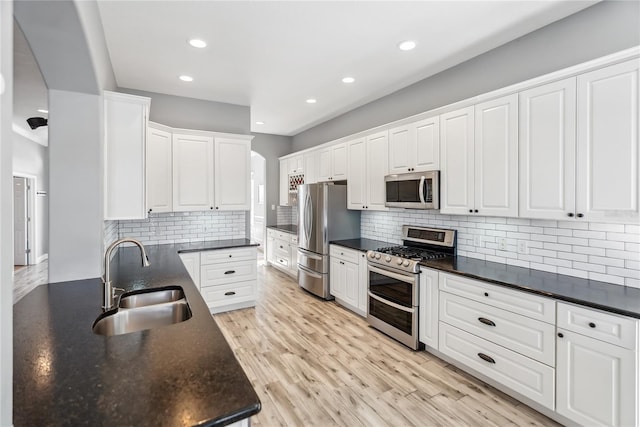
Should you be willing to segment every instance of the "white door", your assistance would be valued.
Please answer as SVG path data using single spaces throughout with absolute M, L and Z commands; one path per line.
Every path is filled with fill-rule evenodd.
M 565 219 L 574 216 L 575 206 L 575 167 L 576 143 L 575 132 L 576 78 L 571 78 L 524 91 L 519 94 L 519 213 L 522 218 Z
M 317 178 L 318 182 L 324 182 L 329 180 L 332 174 L 332 154 L 333 152 L 332 147 L 328 147 L 319 151 L 318 157 L 318 163 L 319 165 L 317 173 Z
M 347 153 L 346 144 L 342 143 L 332 147 L 332 166 L 333 170 L 331 178 L 333 180 L 347 180 Z
M 28 237 L 28 185 L 27 178 L 21 177 L 13 177 L 14 197 L 14 265 L 29 265 L 28 248 L 29 250 Z
M 386 194 L 386 190 L 384 178 L 388 173 L 388 132 L 386 131 L 367 136 L 366 149 L 366 182 L 365 186 L 367 194 L 366 199 L 367 200 L 366 207 L 367 210 L 388 210 L 385 206 Z
M 440 117 L 441 137 L 441 213 L 452 214 L 467 214 L 472 213 L 474 206 L 474 106 L 444 114 Z
M 224 138 L 215 138 L 215 177 L 214 181 L 215 185 L 215 189 L 214 193 L 216 210 L 250 210 L 251 206 L 250 173 L 251 175 L 251 142 L 248 140 L 243 140 Z
M 424 171 L 439 170 L 440 164 L 440 131 L 439 127 L 440 117 L 436 116 L 418 122 L 413 124 L 415 131 L 415 148 L 412 152 L 415 156 L 413 171 Z
M 577 100 L 576 215 L 587 221 L 609 221 L 640 222 L 640 178 L 639 174 L 640 156 L 638 131 L 639 125 L 639 64 L 637 59 L 577 76 Z
M 475 165 L 475 207 L 480 215 L 518 217 L 518 124 L 517 120 L 518 94 L 508 96 L 475 105 L 475 143 L 474 147 Z
M 214 165 L 214 147 L 213 138 L 208 137 L 173 134 L 173 206 L 175 211 L 200 211 L 213 209 L 214 199 L 213 195 L 214 187 Z
M 173 208 L 173 198 L 172 193 L 173 189 L 172 178 L 172 137 L 171 133 L 149 127 L 147 132 L 146 153 L 146 193 L 147 199 L 146 206 L 148 213 L 171 212 Z
M 366 151 L 366 140 L 362 138 L 347 143 L 349 167 L 348 168 L 347 191 L 347 209 L 361 210 L 366 209 L 366 188 L 367 184 L 366 179 L 367 160 Z
M 415 163 L 414 155 L 415 153 L 415 126 L 411 124 L 391 129 L 389 132 L 389 163 L 388 165 L 390 174 L 397 174 L 410 172 Z
M 581 425 L 590 426 L 637 426 L 639 421 L 637 417 L 638 392 L 635 383 L 637 376 L 637 353 L 626 349 L 572 332 L 561 330 L 557 339 L 557 363 L 556 367 L 557 383 L 557 412 Z

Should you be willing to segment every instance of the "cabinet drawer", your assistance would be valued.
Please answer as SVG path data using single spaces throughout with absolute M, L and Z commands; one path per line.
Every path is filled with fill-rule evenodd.
M 289 242 L 278 239 L 274 242 L 275 247 L 274 248 L 274 253 L 275 253 L 277 257 L 284 257 L 289 258 L 291 255 L 290 247 Z
M 563 303 L 558 303 L 558 328 L 563 328 L 596 339 L 603 341 L 629 349 L 636 350 L 638 320 L 584 307 Z
M 290 259 L 288 258 L 278 257 L 277 256 L 275 261 L 277 264 L 286 268 L 289 268 L 290 263 Z
M 253 261 L 241 261 L 229 262 L 222 264 L 214 264 L 203 266 L 201 268 L 201 288 L 212 286 L 251 280 L 255 280 L 257 276 L 257 262 Z
M 275 230 L 271 229 L 267 229 L 267 237 L 270 238 L 277 238 L 277 232 Z
M 522 315 L 551 324 L 555 324 L 555 301 L 550 299 L 520 291 L 514 290 L 480 281 L 452 274 L 444 273 L 439 274 L 439 289 L 454 294 Z
M 359 260 L 359 251 L 348 249 L 338 245 L 330 245 L 330 256 L 339 258 L 345 261 L 351 262 L 357 264 Z
M 218 263 L 226 263 L 230 261 L 243 260 L 257 260 L 256 247 L 243 247 L 245 248 L 222 249 L 218 250 L 204 251 L 201 254 L 201 265 L 204 265 Z
M 439 315 L 442 321 L 497 344 L 551 366 L 555 366 L 555 327 L 552 325 L 462 297 L 441 291 Z
M 201 292 L 203 297 L 209 308 L 218 307 L 255 299 L 256 281 L 247 281 L 226 285 L 203 288 Z
M 439 350 L 446 355 L 527 397 L 544 406 L 553 410 L 555 400 L 554 377 L 555 369 L 533 360 L 442 322 L 439 322 Z

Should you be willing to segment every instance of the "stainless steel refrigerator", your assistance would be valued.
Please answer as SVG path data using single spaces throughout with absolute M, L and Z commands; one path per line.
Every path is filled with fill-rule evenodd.
M 332 299 L 330 292 L 329 269 L 329 241 L 356 238 L 360 238 L 360 211 L 347 210 L 347 189 L 346 185 L 320 183 L 300 185 L 298 189 L 298 268 L 298 282 L 301 287 L 316 295 L 325 299 Z

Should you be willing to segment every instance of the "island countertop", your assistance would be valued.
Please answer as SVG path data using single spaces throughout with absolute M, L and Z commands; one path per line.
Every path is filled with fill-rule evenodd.
M 151 266 L 142 269 L 138 248 L 122 246 L 110 263 L 114 286 L 131 290 L 177 285 L 183 288 L 193 316 L 182 323 L 115 336 L 103 336 L 92 333 L 92 324 L 102 312 L 101 305 L 102 285 L 100 278 L 43 285 L 36 288 L 14 306 L 14 426 L 57 425 L 180 426 L 184 425 L 223 426 L 251 416 L 260 410 L 262 404 L 178 256 L 179 251 L 218 249 L 255 245 L 246 239 L 188 244 L 146 246 Z

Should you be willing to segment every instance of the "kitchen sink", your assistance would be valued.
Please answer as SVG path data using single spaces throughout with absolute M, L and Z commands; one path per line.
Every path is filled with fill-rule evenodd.
M 143 307 L 162 303 L 178 301 L 185 298 L 183 288 L 176 286 L 158 289 L 154 289 L 146 290 L 123 294 L 120 299 L 119 306 L 121 308 L 130 308 Z
M 109 312 L 102 315 L 95 321 L 92 329 L 95 334 L 108 336 L 119 335 L 166 326 L 183 322 L 191 318 L 192 314 L 181 287 L 172 287 L 158 290 L 148 290 L 122 295 L 119 306 L 116 312 Z

